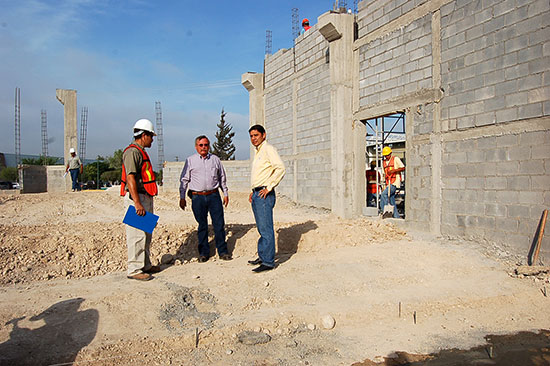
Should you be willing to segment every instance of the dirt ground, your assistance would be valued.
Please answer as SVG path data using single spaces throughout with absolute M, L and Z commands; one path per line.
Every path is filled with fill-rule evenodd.
M 547 274 L 517 275 L 514 270 L 526 260 L 509 254 L 506 248 L 490 243 L 436 237 L 408 229 L 402 220 L 367 218 L 340 220 L 324 210 L 297 205 L 279 196 L 275 211 L 277 245 L 277 268 L 257 275 L 246 261 L 255 258 L 258 235 L 246 193 L 231 193 L 226 215 L 227 241 L 235 259 L 225 262 L 214 257 L 205 263 L 197 263 L 196 225 L 190 210 L 179 209 L 177 194 L 162 193 L 155 201 L 155 212 L 161 217 L 153 235 L 152 260 L 164 269 L 150 282 L 127 280 L 123 203 L 116 189 L 59 194 L 0 194 L 0 365 L 387 365 L 424 364 L 422 356 L 450 349 L 463 350 L 474 348 L 467 364 L 497 364 L 491 341 L 523 333 L 537 351 L 528 364 L 550 365 L 550 333 L 541 330 L 550 330 L 550 287 Z

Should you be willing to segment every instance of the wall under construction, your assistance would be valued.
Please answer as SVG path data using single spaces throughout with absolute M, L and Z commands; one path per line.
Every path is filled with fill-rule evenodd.
M 420 229 L 430 228 L 433 233 L 491 240 L 508 245 L 519 254 L 526 254 L 543 210 L 550 205 L 550 7 L 549 1 L 395 0 L 371 0 L 360 2 L 358 15 L 329 12 L 318 17 L 318 24 L 297 39 L 294 49 L 279 51 L 265 59 L 265 74 L 243 74 L 243 84 L 250 92 L 250 124 L 263 121 L 270 142 L 277 148 L 289 171 L 278 190 L 299 202 L 329 208 L 342 217 L 360 216 L 365 200 L 365 128 L 362 121 L 401 111 L 406 112 L 406 220 Z M 550 240 L 545 239 L 542 249 L 550 255 Z

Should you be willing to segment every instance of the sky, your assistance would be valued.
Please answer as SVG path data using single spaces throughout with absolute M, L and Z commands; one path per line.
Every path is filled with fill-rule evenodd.
M 161 102 L 165 161 L 183 160 L 194 152 L 194 137 L 205 133 L 214 142 L 222 108 L 226 113 L 225 121 L 233 127 L 237 160 L 244 160 L 249 158 L 249 105 L 248 93 L 241 83 L 242 74 L 248 72 L 262 72 L 266 41 L 266 30 L 272 30 L 272 51 L 292 47 L 292 8 L 298 8 L 300 22 L 306 16 L 314 26 L 319 16 L 333 8 L 334 0 L 169 1 L 137 0 L 0 0 L 0 128 L 0 153 L 15 153 L 15 87 L 21 89 L 21 154 L 42 154 L 41 109 L 47 112 L 48 156 L 63 156 L 63 106 L 55 97 L 57 88 L 77 90 L 77 117 L 79 135 L 81 108 L 88 107 L 86 158 L 107 157 L 131 143 L 133 123 L 141 118 L 148 118 L 156 125 L 155 102 Z M 149 151 L 153 163 L 157 162 L 158 145 L 156 140 Z

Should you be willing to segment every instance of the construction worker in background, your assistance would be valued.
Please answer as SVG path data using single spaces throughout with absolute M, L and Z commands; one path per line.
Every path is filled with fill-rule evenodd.
M 72 180 L 72 191 L 74 192 L 81 189 L 78 183 L 78 173 L 82 174 L 83 170 L 83 166 L 79 158 L 76 154 L 75 148 L 70 148 L 69 153 L 70 151 L 70 156 L 67 164 L 65 173 L 69 172 Z
M 376 200 L 377 195 L 381 190 L 380 183 L 382 182 L 382 178 L 380 172 L 376 170 L 376 161 L 372 160 L 370 164 L 370 169 L 366 171 L 367 189 L 367 207 L 377 207 L 377 198 Z M 378 189 L 376 188 L 378 183 Z M 378 174 L 378 179 L 376 178 Z
M 382 149 L 383 161 L 383 166 L 384 170 L 386 187 L 381 196 L 381 205 L 382 209 L 387 203 L 389 198 L 389 204 L 393 206 L 393 218 L 400 218 L 395 202 L 395 194 L 397 189 L 401 187 L 401 173 L 406 169 L 400 158 L 392 155 L 392 149 L 387 146 Z
M 304 18 L 302 22 L 302 30 L 300 31 L 300 35 L 304 34 L 307 31 L 311 28 L 309 24 L 309 20 L 306 18 Z
M 134 204 L 137 215 L 144 216 L 147 211 L 153 213 L 153 197 L 157 195 L 158 191 L 151 161 L 145 149 L 151 147 L 155 133 L 152 122 L 146 119 L 140 119 L 135 124 L 133 128 L 134 141 L 124 150 L 122 160 L 121 194 L 124 198 L 125 209 Z M 126 225 L 126 237 L 128 253 L 128 261 L 127 278 L 145 281 L 152 279 L 151 273 L 160 272 L 160 267 L 151 265 L 150 256 L 151 234 L 128 225 Z

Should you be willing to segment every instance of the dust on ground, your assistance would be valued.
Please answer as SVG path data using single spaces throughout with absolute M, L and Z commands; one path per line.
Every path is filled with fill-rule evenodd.
M 449 348 L 466 349 L 487 344 L 486 336 L 550 328 L 549 299 L 546 295 L 547 275 L 532 276 L 513 274 L 519 259 L 496 245 L 438 238 L 404 229 L 403 222 L 375 218 L 337 219 L 326 210 L 298 205 L 279 195 L 274 214 L 278 250 L 276 270 L 259 274 L 252 273 L 247 260 L 256 258 L 257 233 L 246 193 L 231 193 L 229 206 L 225 212 L 228 245 L 235 259 L 221 262 L 215 256 L 205 263 L 197 263 L 196 224 L 190 211 L 179 209 L 177 193 L 162 193 L 155 201 L 155 212 L 161 217 L 153 236 L 152 259 L 164 268 L 152 281 L 143 283 L 125 278 L 126 256 L 122 201 L 115 190 L 52 194 L 0 195 L 0 343 L 0 364 L 25 364 L 130 365 L 137 364 L 170 365 L 348 365 L 365 360 L 382 363 L 398 357 L 400 353 L 431 354 Z M 335 326 L 325 328 L 327 315 L 335 321 Z

